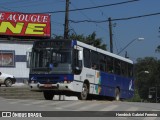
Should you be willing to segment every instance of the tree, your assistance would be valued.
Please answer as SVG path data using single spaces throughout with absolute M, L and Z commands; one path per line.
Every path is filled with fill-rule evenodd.
M 104 50 L 107 50 L 107 45 L 102 43 L 102 39 L 101 38 L 97 38 L 96 34 L 94 31 L 93 33 L 87 36 L 82 35 L 84 34 L 78 35 L 74 33 L 73 32 L 70 36 L 69 34 L 69 39 L 76 40 L 80 41 L 87 44 L 100 48 Z M 56 36 L 55 39 L 61 39 L 64 37 L 60 36 Z
M 139 95 L 140 95 L 141 99 L 147 100 L 148 98 L 148 94 L 150 86 L 151 87 L 160 86 L 160 60 L 156 60 L 158 59 L 151 57 L 147 57 L 145 58 L 141 58 L 137 59 L 137 63 L 135 65 L 135 75 L 136 79 L 135 82 L 135 86 L 138 91 Z M 148 71 L 149 72 L 148 74 L 144 71 Z M 160 91 L 157 92 L 160 93 Z
M 155 51 L 159 53 L 160 53 L 160 45 L 158 46 L 157 47 Z
M 158 45 L 155 51 L 158 53 L 160 53 L 160 45 Z M 159 28 L 159 34 L 160 32 L 160 26 Z M 160 36 L 159 37 L 160 39 Z

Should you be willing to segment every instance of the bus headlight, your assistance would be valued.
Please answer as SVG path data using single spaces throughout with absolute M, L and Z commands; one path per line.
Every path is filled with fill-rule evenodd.
M 34 84 L 38 82 L 36 80 L 32 80 L 31 83 Z
M 65 79 L 64 84 L 71 83 L 71 81 L 67 80 L 66 81 Z

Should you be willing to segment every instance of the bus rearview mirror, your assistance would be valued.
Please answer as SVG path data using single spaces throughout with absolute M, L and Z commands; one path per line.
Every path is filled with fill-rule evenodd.
M 78 54 L 78 60 L 82 60 L 83 58 L 83 56 L 82 51 L 79 51 Z

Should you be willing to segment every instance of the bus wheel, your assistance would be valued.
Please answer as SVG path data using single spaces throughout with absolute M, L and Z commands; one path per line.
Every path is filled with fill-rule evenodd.
M 120 100 L 120 91 L 117 87 L 115 90 L 115 100 L 118 101 Z
M 86 83 L 84 83 L 83 86 L 82 91 L 78 97 L 79 100 L 87 100 L 88 98 L 88 93 L 89 91 Z
M 44 98 L 47 100 L 53 100 L 54 95 L 53 91 L 43 91 Z

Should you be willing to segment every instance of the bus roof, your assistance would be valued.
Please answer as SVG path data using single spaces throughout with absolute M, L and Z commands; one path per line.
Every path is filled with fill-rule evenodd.
M 97 48 L 93 46 L 89 45 L 79 41 L 75 42 L 77 43 L 77 45 L 90 49 L 98 52 L 109 56 L 115 58 L 116 58 L 123 61 L 133 64 L 133 61 L 129 59 L 123 57 L 112 53 L 101 49 L 99 48 Z

